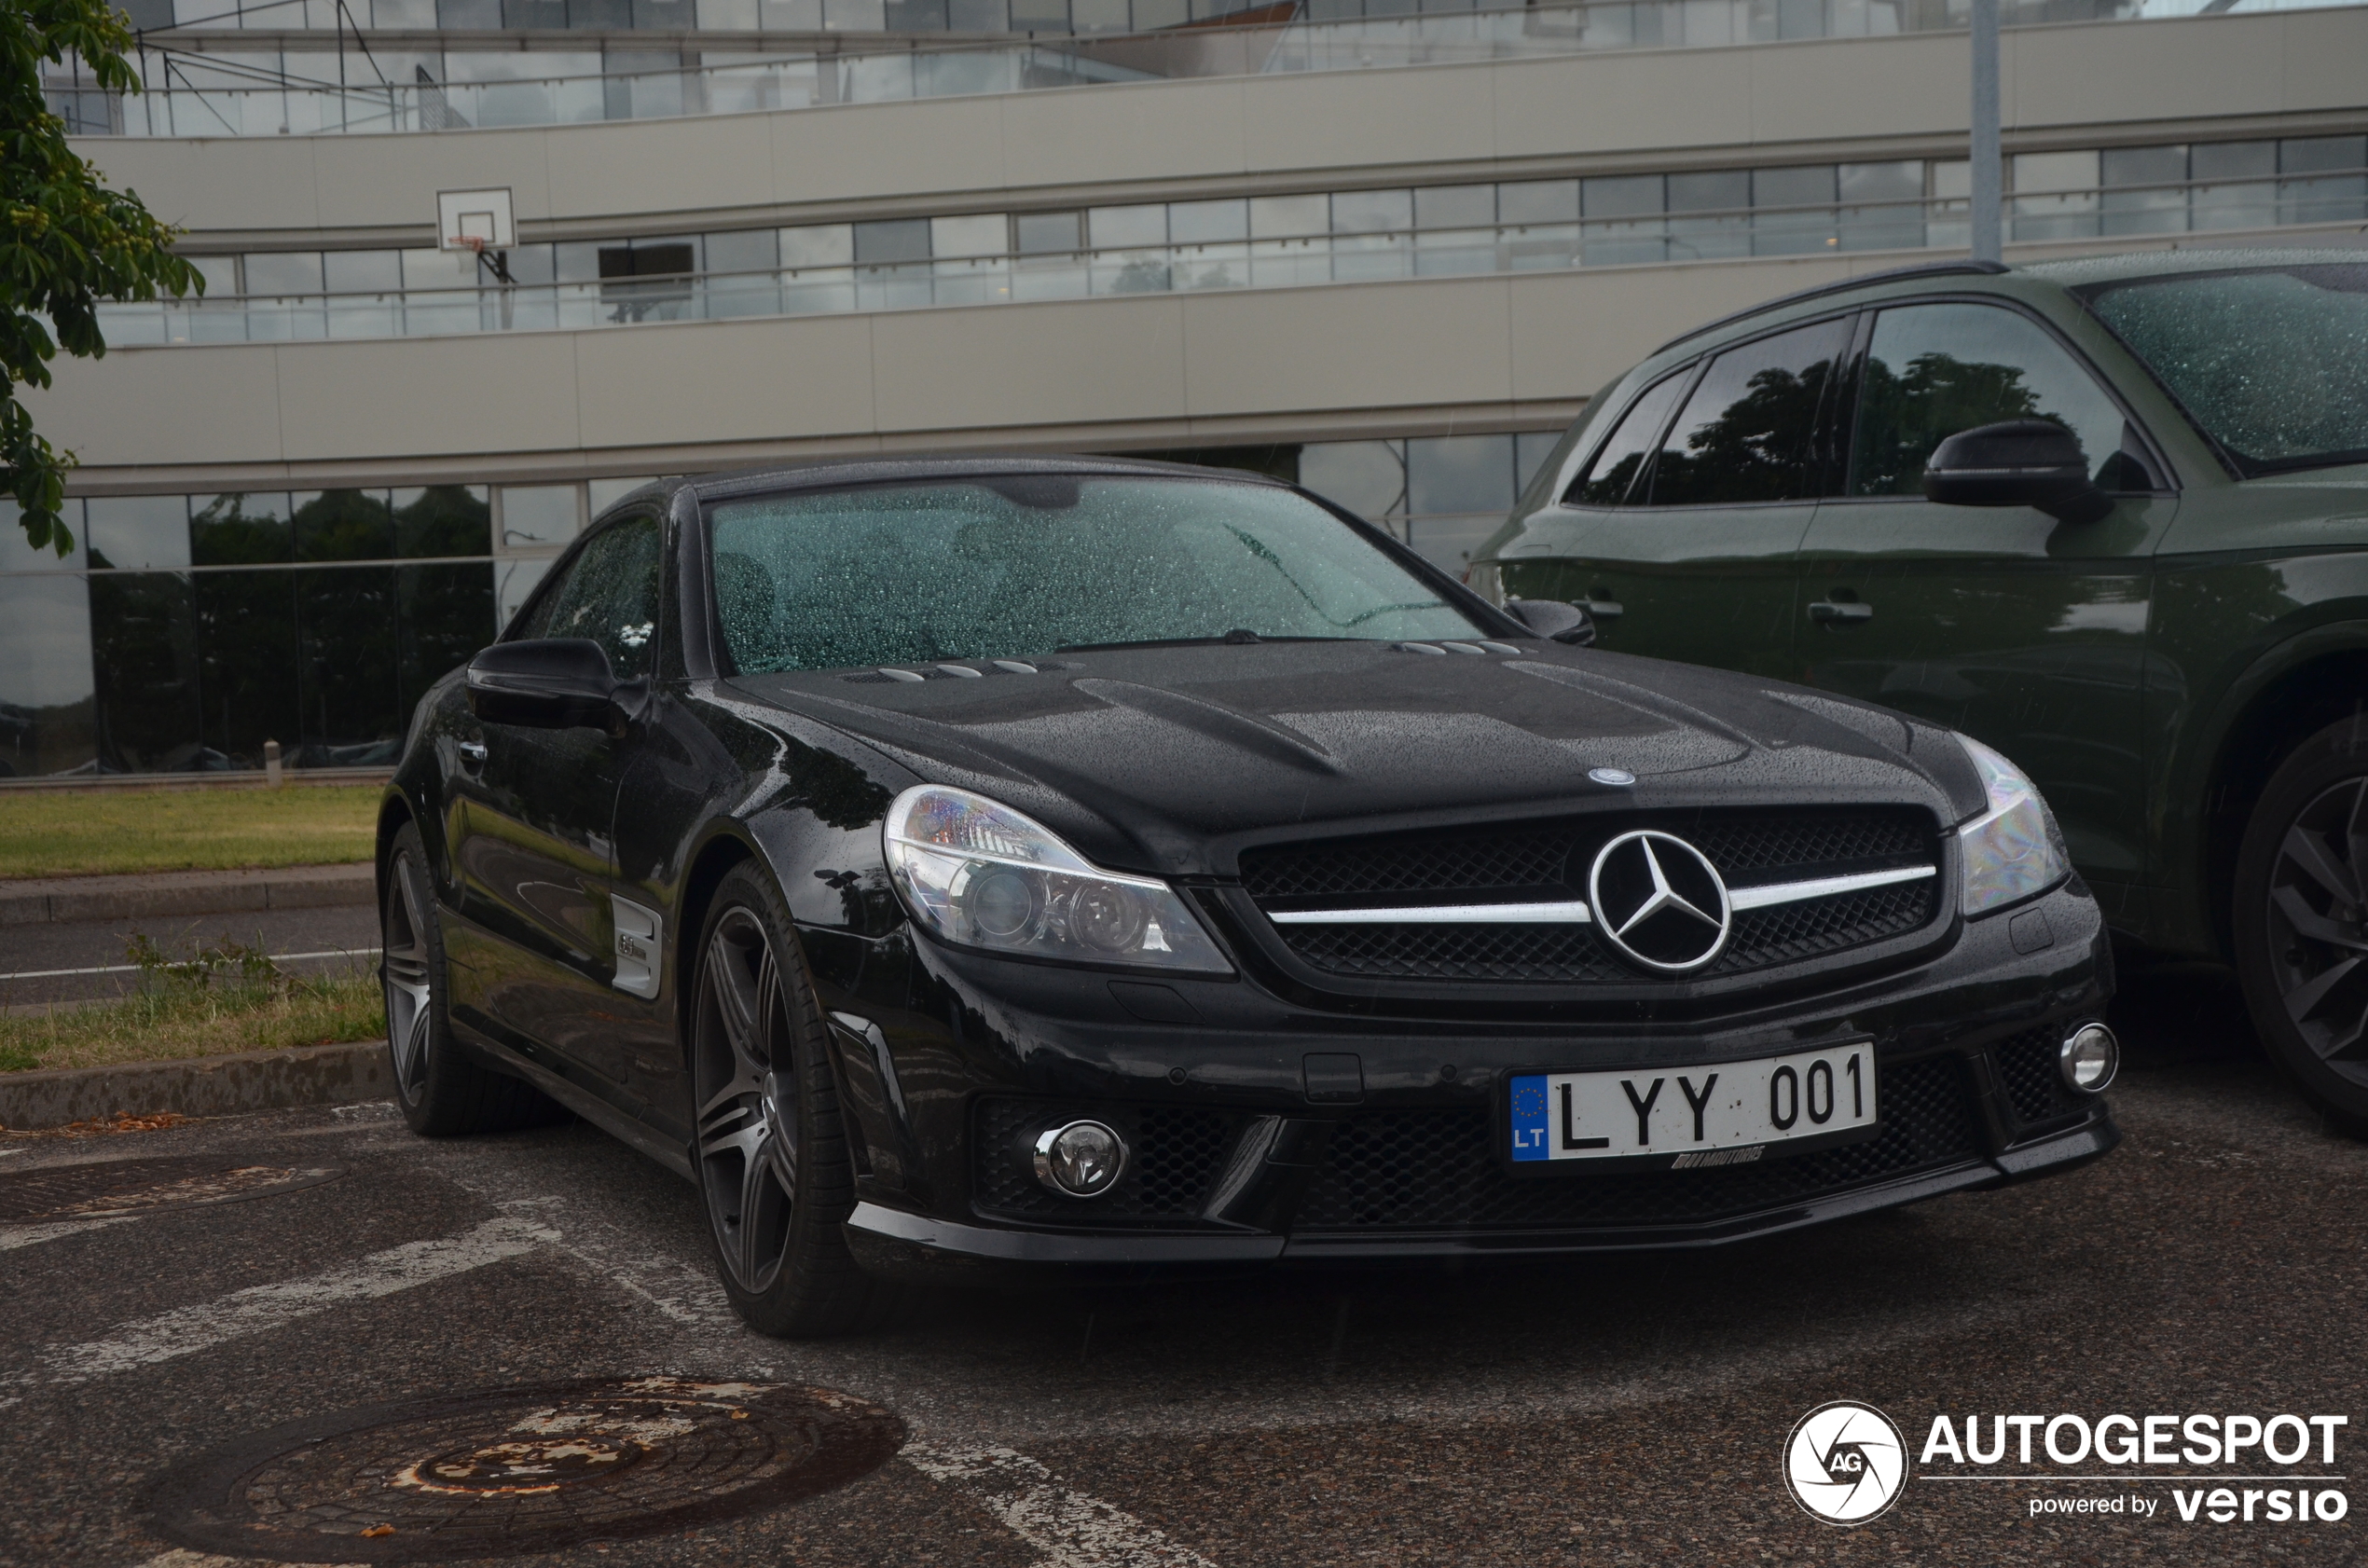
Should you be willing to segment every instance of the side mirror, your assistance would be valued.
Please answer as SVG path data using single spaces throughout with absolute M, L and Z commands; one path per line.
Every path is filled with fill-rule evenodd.
M 1502 609 L 1518 620 L 1533 634 L 1561 643 L 1576 646 L 1592 645 L 1596 637 L 1596 626 L 1587 612 L 1564 601 L 1508 598 Z
M 2043 420 L 2018 420 L 1973 428 L 1947 437 L 1933 452 L 1922 477 L 1927 499 L 1944 504 L 1990 507 L 2032 506 L 2064 522 L 2095 522 L 2111 512 L 2113 502 L 2090 480 L 2086 458 L 2076 436 L 2060 425 Z
M 478 653 L 466 669 L 466 695 L 472 712 L 484 722 L 536 728 L 565 728 L 583 725 L 607 729 L 617 727 L 619 686 L 604 652 L 595 641 L 580 639 L 551 639 L 492 644 Z

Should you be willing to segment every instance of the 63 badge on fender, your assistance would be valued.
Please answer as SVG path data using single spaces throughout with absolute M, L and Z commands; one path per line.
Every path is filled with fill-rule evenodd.
M 1864 1039 L 1812 1052 L 1675 1069 L 1514 1074 L 1508 1077 L 1508 1155 L 1517 1167 L 1535 1173 L 1561 1161 L 1607 1162 L 1682 1170 L 1757 1161 L 1772 1146 L 1788 1154 L 1860 1140 L 1879 1132 L 1879 1111 L 1872 1042 Z

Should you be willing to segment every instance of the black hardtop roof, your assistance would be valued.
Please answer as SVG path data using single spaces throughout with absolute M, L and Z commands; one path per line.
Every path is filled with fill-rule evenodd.
M 812 462 L 701 475 L 675 482 L 670 488 L 693 488 L 702 502 L 768 491 L 828 488 L 902 481 L 1035 475 L 1121 476 L 1195 477 L 1282 486 L 1284 481 L 1248 471 L 1149 460 L 1082 455 L 998 456 L 925 454 L 906 457 L 818 461 Z

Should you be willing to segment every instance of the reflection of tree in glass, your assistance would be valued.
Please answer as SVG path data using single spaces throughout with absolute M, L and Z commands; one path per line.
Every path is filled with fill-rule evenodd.
M 2042 408 L 2035 392 L 2024 384 L 2024 370 L 2014 365 L 1965 361 L 1934 351 L 1909 360 L 1903 373 L 1871 355 L 1865 368 L 1853 452 L 1852 494 L 1921 495 L 1922 471 L 1933 450 L 1949 434 L 1989 424 L 2037 417 L 2063 423 L 2058 416 Z
M 318 561 L 381 559 L 392 552 L 392 516 L 382 492 L 344 489 L 324 491 L 297 507 L 294 517 L 296 558 Z
M 230 565 L 285 561 L 290 558 L 290 521 L 269 510 L 268 501 L 255 513 L 246 510 L 247 496 L 241 493 L 221 494 L 195 512 L 191 522 L 192 557 L 197 565 Z
M 1650 454 L 1640 449 L 1621 457 L 1599 474 L 1591 475 L 1581 483 L 1573 500 L 1583 504 L 1616 505 L 1627 495 L 1637 473 Z
M 1652 500 L 1656 505 L 1713 503 L 1788 499 L 1805 494 L 1812 428 L 1830 363 L 1818 360 L 1798 371 L 1773 365 L 1752 374 L 1745 393 L 1714 418 L 1683 433 L 1683 451 L 1673 442 L 1662 450 L 1655 473 Z
M 489 502 L 466 486 L 430 486 L 395 511 L 397 553 L 404 557 L 468 557 L 490 554 Z
M 1108 292 L 1119 294 L 1166 292 L 1170 286 L 1168 269 L 1164 265 L 1146 260 L 1136 260 L 1125 264 L 1116 275 Z

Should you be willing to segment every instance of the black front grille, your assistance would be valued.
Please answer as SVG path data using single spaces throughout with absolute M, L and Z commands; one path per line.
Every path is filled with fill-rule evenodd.
M 2092 1102 L 2064 1082 L 2058 1063 L 2063 1028 L 2043 1026 L 1993 1044 L 1989 1051 L 2018 1121 L 2027 1126 L 2063 1119 L 2085 1111 Z
M 1244 853 L 1240 865 L 1245 887 L 1261 906 L 1282 906 L 1286 901 L 1353 901 L 1379 894 L 1456 892 L 1478 893 L 1580 887 L 1587 866 L 1570 864 L 1574 851 L 1640 823 L 1624 820 L 1515 824 L 1491 830 L 1387 837 L 1259 849 Z M 1693 842 L 1729 879 L 1770 880 L 1756 873 L 1860 861 L 1933 860 L 1930 822 L 1920 812 L 1894 808 L 1730 814 L 1652 822 Z
M 1232 1113 L 1190 1107 L 1143 1107 L 999 1098 L 980 1099 L 975 1108 L 974 1201 L 979 1209 L 1004 1215 L 1089 1220 L 1112 1218 L 1175 1219 L 1197 1216 L 1224 1152 L 1232 1142 L 1241 1119 Z M 1115 1190 L 1086 1201 L 1054 1193 L 1039 1183 L 1018 1151 L 1024 1137 L 1078 1118 L 1099 1121 L 1116 1129 L 1130 1146 L 1130 1160 Z
M 1591 823 L 1519 824 L 1480 832 L 1408 835 L 1251 851 L 1241 860 L 1244 887 L 1264 911 L 1374 904 L 1416 896 L 1429 901 L 1583 899 L 1588 863 L 1600 842 L 1644 820 L 1622 819 Z M 1463 926 L 1409 924 L 1365 926 L 1287 925 L 1275 928 L 1294 955 L 1319 970 L 1348 976 L 1424 980 L 1612 983 L 1645 978 L 1620 959 L 1590 926 Z M 1938 865 L 1930 822 L 1911 808 L 1719 814 L 1650 823 L 1682 835 L 1704 853 L 1733 887 L 1907 864 Z M 1914 932 L 1939 914 L 1940 878 L 1934 876 L 1867 890 L 1740 913 L 1727 949 L 1700 976 L 1724 976 L 1826 956 Z
M 1569 926 L 1349 926 L 1280 928 L 1295 954 L 1315 967 L 1336 974 L 1429 979 L 1609 983 L 1629 977 L 1584 928 Z
M 1941 1056 L 1888 1068 L 1879 1081 L 1881 1133 L 1866 1142 L 1801 1155 L 1699 1171 L 1608 1172 L 1560 1171 L 1517 1179 L 1498 1162 L 1492 1115 L 1481 1108 L 1380 1112 L 1356 1117 L 1341 1124 L 1298 1216 L 1297 1230 L 1348 1231 L 1644 1227 L 1702 1222 L 1774 1208 L 1893 1177 L 1961 1162 L 1984 1153 L 1964 1066 L 1956 1056 Z

